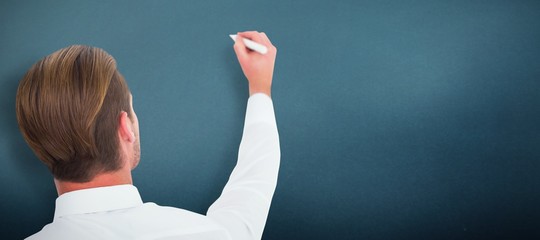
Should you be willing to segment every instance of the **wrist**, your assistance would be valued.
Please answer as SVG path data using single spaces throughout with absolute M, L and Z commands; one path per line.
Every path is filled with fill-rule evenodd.
M 265 94 L 270 97 L 271 97 L 271 91 L 270 87 L 266 88 L 257 88 L 250 86 L 249 89 L 249 95 L 251 96 L 257 93 L 261 93 Z

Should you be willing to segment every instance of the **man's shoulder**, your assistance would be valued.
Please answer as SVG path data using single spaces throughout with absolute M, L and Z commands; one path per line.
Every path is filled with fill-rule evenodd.
M 68 239 L 72 236 L 78 236 L 77 232 L 73 231 L 76 229 L 65 224 L 68 222 L 56 221 L 46 225 L 38 232 L 26 238 L 25 240 L 33 240 L 52 239 L 56 239 L 60 240 L 64 239 Z M 77 240 L 83 240 L 90 239 L 83 236 Z
M 198 229 L 205 231 L 221 231 L 223 228 L 204 215 L 176 207 L 162 206 L 150 202 L 134 208 L 124 209 L 107 212 L 75 215 L 59 218 L 47 225 L 39 232 L 27 238 L 28 240 L 39 239 L 73 239 L 84 240 L 89 236 L 91 237 L 87 239 L 95 239 L 95 233 L 99 233 L 99 237 L 113 237 L 120 233 L 120 235 L 143 236 L 165 231 L 183 232 Z

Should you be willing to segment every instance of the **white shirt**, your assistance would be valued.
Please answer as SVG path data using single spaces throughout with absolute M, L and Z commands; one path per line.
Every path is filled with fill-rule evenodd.
M 57 198 L 54 220 L 40 231 L 26 239 L 84 240 L 89 239 L 152 239 L 167 240 L 190 239 L 194 240 L 207 239 L 225 239 L 230 240 L 261 239 L 271 201 L 276 185 L 280 159 L 279 140 L 272 101 L 267 95 L 259 93 L 251 96 L 248 101 L 242 139 L 239 150 L 238 161 L 221 195 L 209 208 L 206 216 L 178 208 L 160 206 L 153 203 L 143 203 L 137 188 L 132 185 L 121 185 L 80 190 L 65 193 Z

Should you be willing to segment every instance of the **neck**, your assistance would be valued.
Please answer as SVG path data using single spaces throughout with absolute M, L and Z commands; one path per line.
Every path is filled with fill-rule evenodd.
M 115 172 L 107 173 L 102 173 L 95 176 L 91 181 L 82 183 L 63 181 L 55 179 L 54 180 L 57 190 L 59 196 L 65 193 L 78 190 L 101 187 L 129 184 L 133 184 L 130 170 L 121 169 L 121 170 Z

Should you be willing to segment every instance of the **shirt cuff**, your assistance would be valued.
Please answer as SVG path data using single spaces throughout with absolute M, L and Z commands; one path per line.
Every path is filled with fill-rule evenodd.
M 267 95 L 263 93 L 257 93 L 250 96 L 248 100 L 245 121 L 245 126 L 247 126 L 256 123 L 266 123 L 271 125 L 276 126 L 276 123 L 272 99 Z

